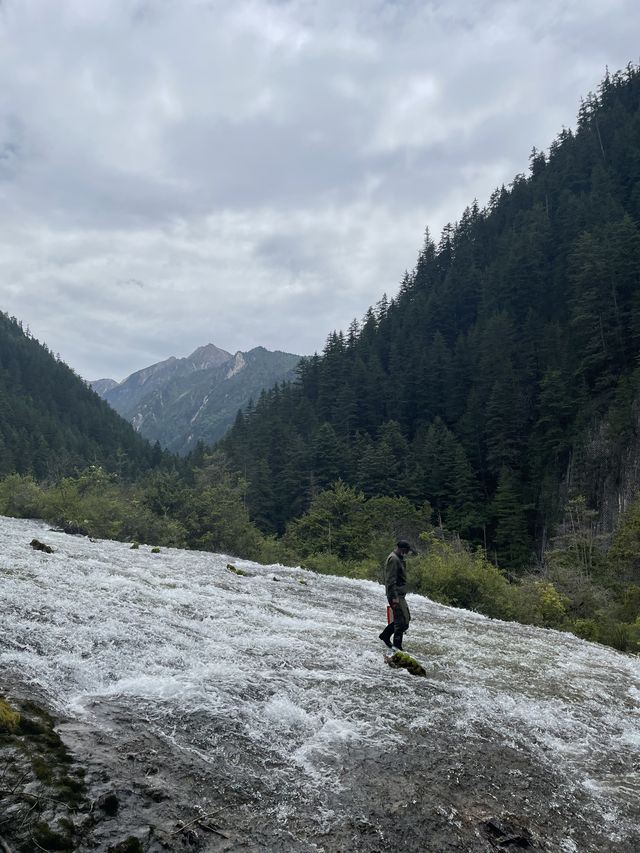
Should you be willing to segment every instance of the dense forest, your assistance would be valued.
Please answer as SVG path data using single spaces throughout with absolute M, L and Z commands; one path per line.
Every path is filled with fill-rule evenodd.
M 631 407 L 638 388 L 637 357 L 640 327 L 640 70 L 631 65 L 624 72 L 608 75 L 580 107 L 576 132 L 564 128 L 547 152 L 532 150 L 529 175 L 517 175 L 510 186 L 497 189 L 483 209 L 475 201 L 456 224 L 446 226 L 437 244 L 427 233 L 414 270 L 405 275 L 396 297 L 381 299 L 361 321 L 330 335 L 322 354 L 302 361 L 296 382 L 275 387 L 240 415 L 221 446 L 233 465 L 248 481 L 247 501 L 252 516 L 263 530 L 282 533 L 289 522 L 306 511 L 315 495 L 340 479 L 368 497 L 404 496 L 416 506 L 430 504 L 432 520 L 483 546 L 496 564 L 514 570 L 533 564 L 563 510 L 562 484 L 570 459 L 578 458 L 580 444 L 591 425 L 608 417 L 620 436 L 634 431 Z
M 132 478 L 170 458 L 157 447 L 153 447 L 136 433 L 131 425 L 119 416 L 66 365 L 27 332 L 19 321 L 0 312 L 0 476 L 12 473 L 30 473 L 39 479 L 55 479 L 83 468 L 89 464 L 102 465 L 107 469 Z

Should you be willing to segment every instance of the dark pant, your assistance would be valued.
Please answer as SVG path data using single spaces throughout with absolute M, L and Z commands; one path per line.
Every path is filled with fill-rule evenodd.
M 393 633 L 393 644 L 398 648 L 402 649 L 402 640 L 404 632 L 408 629 L 410 621 L 410 612 L 404 596 L 398 596 L 398 604 L 392 605 L 394 618 L 393 622 L 389 623 L 381 635 L 388 641 Z

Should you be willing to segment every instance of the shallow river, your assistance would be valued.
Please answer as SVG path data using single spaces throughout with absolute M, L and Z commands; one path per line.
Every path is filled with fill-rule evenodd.
M 82 761 L 108 767 L 111 782 L 133 792 L 126 819 L 132 828 L 215 812 L 217 831 L 196 840 L 204 850 L 474 850 L 513 849 L 491 836 L 490 822 L 506 822 L 536 849 L 554 851 L 640 850 L 640 665 L 638 659 L 560 633 L 496 621 L 409 595 L 413 621 L 404 646 L 427 666 L 424 680 L 386 666 L 378 636 L 386 616 L 383 590 L 378 584 L 316 575 L 299 569 L 259 565 L 223 556 L 167 549 L 154 555 L 149 547 L 65 536 L 36 521 L 0 519 L 0 581 L 1 587 L 0 670 L 6 693 L 19 686 L 31 690 L 64 720 L 60 729 Z M 166 793 L 168 805 L 143 813 L 135 791 L 152 782 Z M 34 537 L 50 544 L 56 551 L 49 556 L 28 547 Z M 247 573 L 240 577 L 227 568 L 228 562 Z

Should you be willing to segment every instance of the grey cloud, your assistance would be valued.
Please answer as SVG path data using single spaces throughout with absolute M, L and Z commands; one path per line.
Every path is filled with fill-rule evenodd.
M 0 257 L 4 309 L 24 319 L 85 376 L 122 375 L 171 354 L 185 354 L 209 340 L 229 350 L 259 345 L 307 353 L 321 347 L 327 333 L 359 316 L 386 291 L 392 294 L 407 267 L 413 266 L 426 224 L 435 233 L 476 197 L 482 206 L 495 186 L 526 170 L 530 147 L 546 148 L 563 125 L 573 125 L 580 95 L 596 87 L 607 63 L 613 70 L 636 58 L 640 11 L 632 0 L 537 0 L 446 3 L 442 0 L 352 0 L 344 4 L 299 0 L 181 0 L 66 0 L 44 5 L 7 0 L 0 16 L 2 92 L 0 99 Z

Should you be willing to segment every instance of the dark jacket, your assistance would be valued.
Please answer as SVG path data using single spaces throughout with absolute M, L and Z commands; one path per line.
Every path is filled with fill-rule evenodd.
M 407 587 L 406 565 L 404 557 L 398 554 L 394 550 L 387 559 L 385 565 L 385 589 L 387 597 L 389 601 L 398 597 L 406 595 Z

